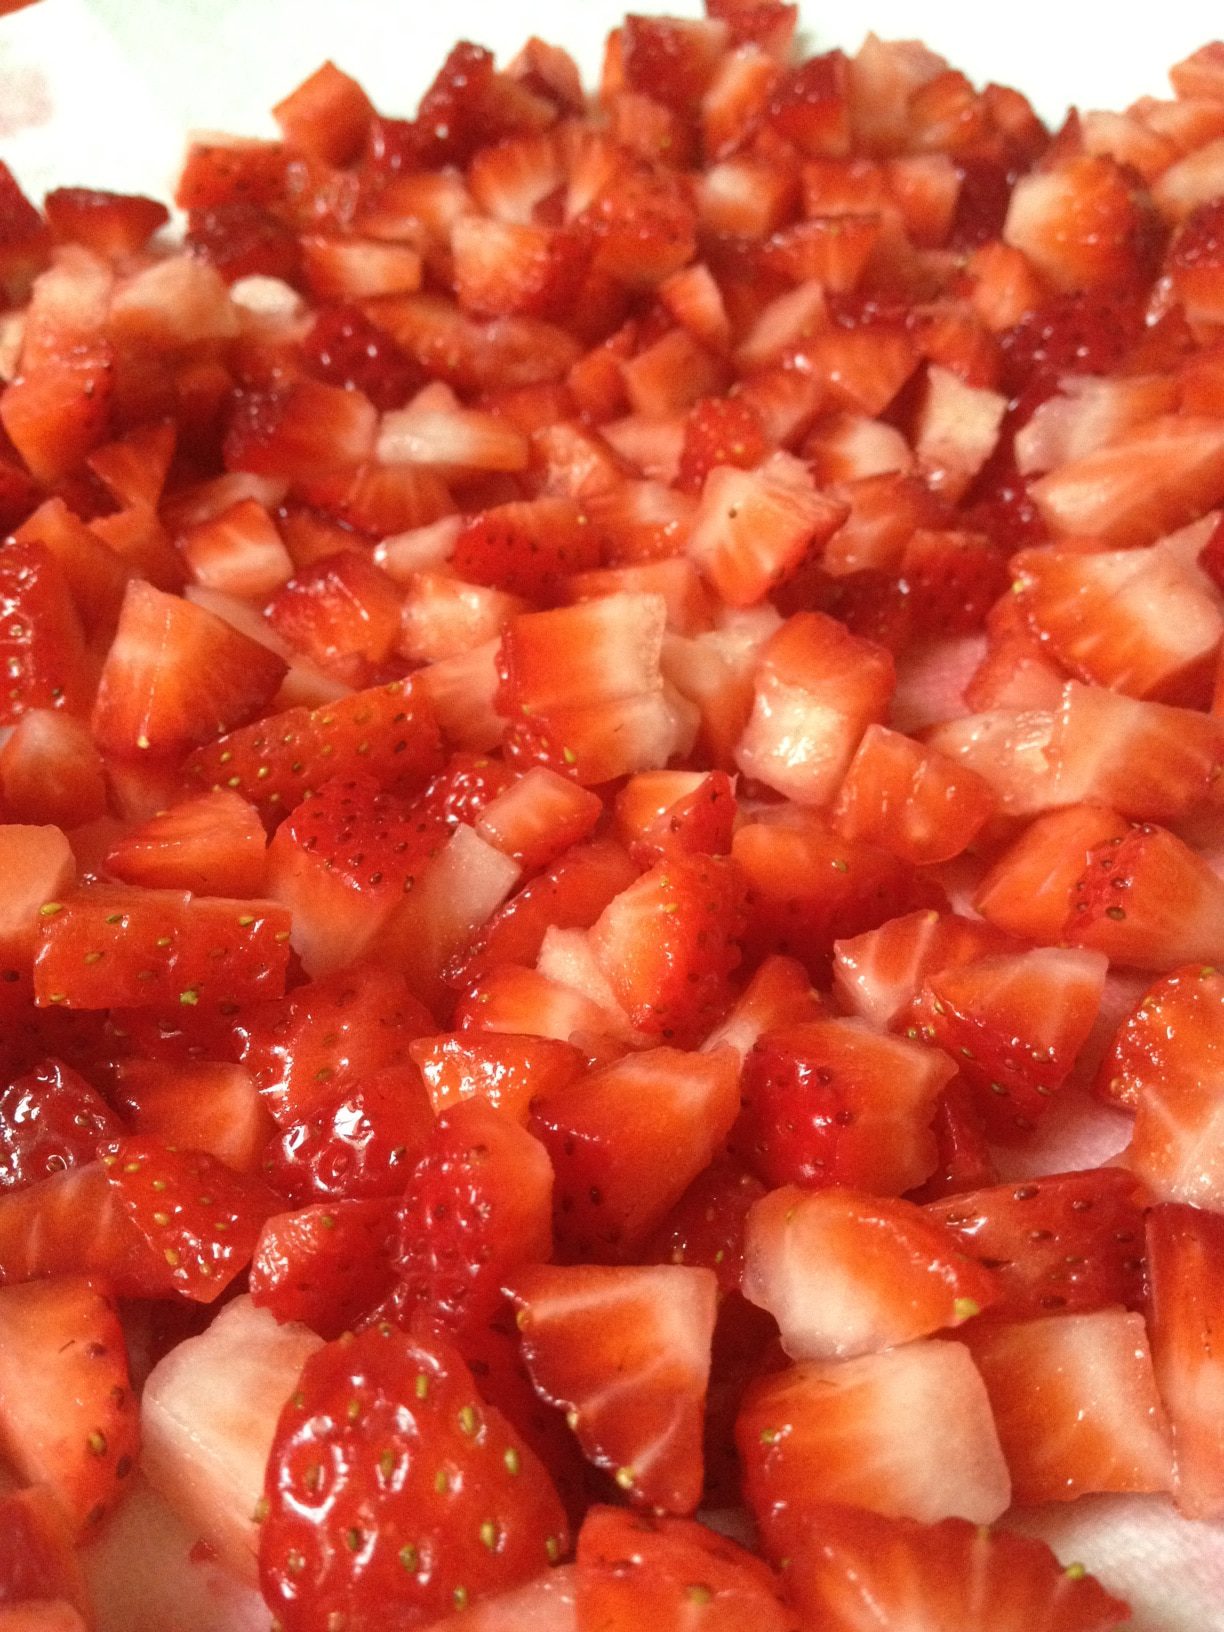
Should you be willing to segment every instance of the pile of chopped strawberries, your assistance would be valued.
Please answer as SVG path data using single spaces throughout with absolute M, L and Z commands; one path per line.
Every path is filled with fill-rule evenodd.
M 8 1632 L 400 1632 L 1109 1632 L 1129 1614 L 1108 1586 L 1011 1525 L 1093 1493 L 1153 1494 L 1192 1520 L 1224 1518 L 1224 403 L 1224 44 L 1173 69 L 1174 96 L 1045 128 L 1018 91 L 972 84 L 915 43 L 794 58 L 795 5 L 712 0 L 704 22 L 630 16 L 612 35 L 592 99 L 566 51 L 535 39 L 503 70 L 477 45 L 456 46 L 412 119 L 385 116 L 331 63 L 276 108 L 281 139 L 197 141 L 180 176 L 181 242 L 158 201 L 64 187 L 37 208 L 0 174 L 0 1462 L 0 1625 Z

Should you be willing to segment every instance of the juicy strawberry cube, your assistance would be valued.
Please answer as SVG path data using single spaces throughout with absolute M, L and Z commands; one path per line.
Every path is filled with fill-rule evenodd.
M 273 593 L 292 576 L 293 564 L 276 526 L 264 506 L 253 498 L 238 501 L 218 514 L 189 527 L 178 544 L 195 583 L 243 599 L 255 599 Z
M 286 143 L 330 164 L 344 165 L 356 158 L 364 145 L 374 109 L 365 93 L 357 82 L 328 60 L 287 97 L 277 104 L 273 112 Z
M 1218 1214 L 1183 1205 L 1161 1205 L 1151 1210 L 1147 1222 L 1147 1242 L 1152 1284 L 1152 1346 L 1157 1382 L 1171 1422 L 1176 1458 L 1176 1495 L 1179 1507 L 1192 1517 L 1215 1518 L 1224 1510 L 1224 1463 L 1212 1401 L 1220 1385 L 1221 1360 L 1212 1338 L 1224 1303 L 1224 1231 Z
M 420 371 L 396 343 L 392 335 L 369 320 L 356 305 L 328 305 L 321 308 L 301 346 L 307 366 L 327 385 L 358 391 L 381 412 L 404 406 L 420 383 Z
M 268 622 L 281 638 L 312 662 L 346 683 L 358 685 L 368 681 L 391 655 L 399 639 L 402 596 L 394 582 L 367 557 L 350 549 L 314 562 L 299 571 L 277 590 L 264 612 Z
M 1145 1096 L 1154 1095 L 1157 1104 L 1165 1095 L 1174 1103 L 1179 1092 L 1192 1092 L 1201 1079 L 1214 1077 L 1217 1060 L 1224 1049 L 1224 977 L 1209 966 L 1189 965 L 1158 980 L 1122 1018 L 1098 1069 L 1097 1090 L 1111 1102 L 1134 1110 Z
M 0 1191 L 19 1188 L 93 1160 L 99 1142 L 117 1137 L 123 1129 L 108 1105 L 78 1073 L 60 1060 L 48 1059 L 35 1069 L 15 1078 L 0 1094 L 0 1117 L 9 1133 L 0 1167 Z
M 73 471 L 90 451 L 107 440 L 110 430 L 116 363 L 110 344 L 100 341 L 85 341 L 31 368 L 9 384 L 0 398 L 0 423 L 32 475 L 43 485 L 52 485 Z
M 572 230 L 503 222 L 468 214 L 457 219 L 452 232 L 455 294 L 459 304 L 466 312 L 489 317 L 520 315 L 548 318 L 561 317 L 572 304 L 584 276 L 589 253 L 580 236 Z
M 1075 805 L 1037 817 L 996 861 L 979 884 L 973 899 L 976 910 L 993 925 L 1011 934 L 1048 944 L 1061 939 L 1072 902 L 1072 892 L 1088 866 L 1090 856 L 1098 845 L 1125 835 L 1128 826 L 1122 818 L 1100 804 Z
M 974 919 L 924 910 L 895 918 L 859 936 L 836 942 L 833 983 L 841 1006 L 877 1028 L 890 1028 L 903 1018 L 928 977 L 1012 948 L 1012 943 L 1000 933 Z
M 275 1214 L 266 1221 L 253 1250 L 249 1281 L 252 1303 L 271 1312 L 279 1322 L 298 1322 L 327 1339 L 335 1338 L 376 1307 L 392 1282 L 391 1247 L 395 1208 L 391 1199 L 341 1199 L 307 1206 L 296 1212 Z
M 321 472 L 354 467 L 373 456 L 377 429 L 377 412 L 373 403 L 357 388 L 343 389 L 306 378 L 286 386 L 250 391 L 238 398 L 225 438 L 224 455 L 227 469 L 289 479 L 309 479 Z
M 662 771 L 632 777 L 616 798 L 616 822 L 633 858 L 643 865 L 671 856 L 725 854 L 729 852 L 736 813 L 733 785 L 725 773 Z
M 1120 166 L 1107 157 L 1083 154 L 1060 165 L 1020 178 L 1014 187 L 1003 231 L 1004 240 L 1024 252 L 1049 282 L 1058 290 L 1109 289 L 1129 284 L 1149 272 L 1159 238 L 1150 198 Z
M 10 725 L 30 709 L 60 709 L 79 714 L 87 710 L 94 677 L 69 581 L 55 555 L 40 543 L 12 541 L 0 549 L 0 720 Z
M 482 1099 L 501 1115 L 526 1124 L 534 1101 L 566 1088 L 581 1075 L 585 1064 L 580 1052 L 569 1044 L 546 1037 L 442 1032 L 411 1044 L 411 1057 L 420 1072 L 433 1107 L 438 1114 L 472 1098 Z
M 1105 840 L 1090 851 L 1085 869 L 1073 887 L 1064 934 L 1076 944 L 1101 950 L 1113 961 L 1142 968 L 1168 969 L 1187 962 L 1217 963 L 1224 955 L 1220 926 L 1224 925 L 1224 882 L 1195 851 L 1166 829 L 1145 825 Z
M 851 840 L 877 844 L 907 862 L 920 866 L 949 860 L 966 849 L 996 810 L 996 798 L 990 786 L 977 774 L 885 727 L 871 724 L 866 731 L 843 780 L 833 811 L 835 825 Z
M 253 1175 L 260 1171 L 262 1155 L 274 1127 L 250 1073 L 240 1066 L 222 1062 L 127 1059 L 117 1066 L 114 1099 L 131 1132 L 183 1149 L 202 1151 L 239 1174 Z
M 179 889 L 202 895 L 255 895 L 260 892 L 265 872 L 266 835 L 257 813 L 244 799 L 229 790 L 220 789 L 177 803 L 172 809 L 123 834 L 106 855 L 107 870 L 122 882 L 157 889 Z
M 491 587 L 546 605 L 560 599 L 561 580 L 570 575 L 599 565 L 599 544 L 577 503 L 566 498 L 546 497 L 494 507 L 466 523 L 459 533 L 450 558 L 451 569 L 462 581 Z

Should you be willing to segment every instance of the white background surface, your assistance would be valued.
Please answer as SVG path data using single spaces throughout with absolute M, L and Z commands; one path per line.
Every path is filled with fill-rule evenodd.
M 168 195 L 187 130 L 207 128 L 259 134 L 270 130 L 267 109 L 328 56 L 361 79 L 383 112 L 408 113 L 454 39 L 465 36 L 492 47 L 505 60 L 531 31 L 568 46 L 593 76 L 603 36 L 627 8 L 622 0 L 46 0 L 0 22 L 0 151 L 32 194 L 63 184 L 90 184 Z M 1024 88 L 1048 119 L 1058 120 L 1072 100 L 1084 107 L 1121 107 L 1142 93 L 1165 94 L 1167 67 L 1212 36 L 1224 36 L 1224 7 L 1219 0 L 1160 0 L 1141 9 L 1093 0 L 1018 0 L 1006 6 L 984 0 L 830 0 L 802 6 L 803 25 L 813 47 L 857 47 L 868 27 L 887 37 L 920 37 L 979 82 L 995 78 Z M 637 9 L 700 15 L 701 0 L 636 0 Z

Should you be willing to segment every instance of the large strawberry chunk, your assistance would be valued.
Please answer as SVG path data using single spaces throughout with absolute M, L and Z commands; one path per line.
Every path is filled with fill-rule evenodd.
M 10 724 L 29 710 L 52 708 L 81 713 L 88 707 L 91 680 L 81 625 L 66 574 L 52 552 L 40 543 L 12 541 L 0 549 L 0 719 Z
M 386 1198 L 331 1201 L 272 1216 L 265 1224 L 253 1251 L 250 1274 L 250 1293 L 254 1305 L 269 1309 L 280 1322 L 299 1322 L 326 1338 L 335 1338 L 376 1307 L 392 1283 L 391 1250 L 395 1204 Z
M 1122 835 L 1110 837 L 1090 851 L 1085 868 L 1075 884 L 1064 932 L 1068 941 L 1106 953 L 1111 961 L 1159 971 L 1190 962 L 1213 964 L 1224 959 L 1224 881 L 1189 845 L 1164 828 L 1147 823 Z
M 99 1142 L 119 1136 L 123 1128 L 107 1104 L 78 1073 L 61 1061 L 49 1058 L 31 1071 L 13 1080 L 0 1094 L 0 1123 L 6 1128 L 6 1145 L 0 1160 L 0 1191 L 21 1187 L 92 1160 Z
M 287 1632 L 311 1632 L 337 1615 L 352 1629 L 382 1625 L 389 1611 L 403 1619 L 422 1620 L 537 1574 L 567 1549 L 566 1517 L 543 1467 L 498 1411 L 481 1403 L 470 1373 L 450 1343 L 381 1326 L 328 1345 L 307 1361 L 297 1391 L 280 1412 L 264 1486 L 268 1512 L 260 1533 L 260 1572 L 266 1596 Z

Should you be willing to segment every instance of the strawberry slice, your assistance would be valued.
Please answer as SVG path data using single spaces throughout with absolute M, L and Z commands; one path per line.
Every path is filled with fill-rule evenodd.
M 786 1574 L 790 1592 L 804 1615 L 829 1632 L 865 1632 L 874 1625 L 903 1626 L 910 1632 L 944 1632 L 970 1625 L 984 1632 L 1112 1632 L 1129 1614 L 1128 1608 L 1076 1565 L 1064 1567 L 1045 1543 L 1002 1531 L 995 1532 L 954 1518 L 933 1525 L 883 1517 L 854 1508 L 818 1505 L 811 1510 L 809 1532 L 796 1538 Z
M 785 1556 L 808 1526 L 811 1509 L 831 1499 L 892 1517 L 916 1518 L 928 1523 L 950 1517 L 968 1518 L 979 1525 L 994 1522 L 1010 1504 L 1010 1483 L 983 1381 L 962 1343 L 929 1339 L 841 1362 L 806 1362 L 758 1380 L 748 1391 L 735 1430 L 744 1469 L 748 1503 L 769 1554 Z
M 749 1625 L 761 1632 L 795 1632 L 796 1619 L 783 1594 L 782 1583 L 762 1561 L 731 1540 L 695 1521 L 636 1513 L 603 1505 L 590 1508 L 578 1536 L 575 1602 L 578 1628 L 602 1628 L 609 1632 L 634 1632 L 643 1625 L 684 1626 L 695 1632 L 735 1632 Z
M 1158 1395 L 1143 1315 L 1108 1309 L 1041 1319 L 970 1327 L 964 1336 L 986 1385 L 1012 1481 L 1014 1499 L 1022 1504 L 1075 1500 L 1088 1492 L 1167 1491 L 1173 1489 L 1173 1459 L 1165 1413 Z
M 1126 1029 L 1138 1034 L 1143 1060 L 1140 1077 L 1134 1084 L 1135 1123 L 1126 1160 L 1148 1189 L 1159 1199 L 1218 1208 L 1224 1195 L 1224 1174 L 1219 1137 L 1221 1122 L 1218 1053 L 1222 1020 L 1216 971 L 1209 968 L 1191 970 L 1158 985 L 1138 1027 L 1133 1016 Z M 1172 1018 L 1180 1023 L 1153 1044 L 1149 1033 Z
M 424 1620 L 537 1574 L 567 1550 L 566 1518 L 545 1469 L 497 1410 L 481 1403 L 471 1375 L 453 1346 L 438 1338 L 404 1335 L 388 1325 L 328 1345 L 307 1360 L 297 1391 L 281 1411 L 264 1484 L 267 1515 L 260 1530 L 260 1572 L 264 1593 L 286 1632 L 309 1632 L 334 1616 L 352 1625 L 368 1622 L 390 1602 L 411 1619 Z
M 130 758 L 147 752 L 174 756 L 252 719 L 273 697 L 287 669 L 282 660 L 209 612 L 138 579 L 130 583 L 120 613 L 119 625 L 102 672 L 91 726 L 101 750 Z
M 836 943 L 834 961 L 834 987 L 841 1006 L 876 1027 L 887 1029 L 901 1020 L 929 977 L 1013 948 L 1011 940 L 975 919 L 928 911 L 905 914 L 865 933 Z
M 259 894 L 264 879 L 267 836 L 254 808 L 232 790 L 220 789 L 188 799 L 122 835 L 106 854 L 106 870 L 125 883 L 156 889 L 179 889 L 202 895 L 246 896 Z
M 692 1513 L 702 1490 L 701 1435 L 717 1297 L 713 1271 L 682 1266 L 628 1267 L 535 1265 L 524 1267 L 508 1278 L 505 1289 L 517 1307 L 525 1360 L 538 1392 L 563 1409 L 588 1458 L 612 1472 L 617 1484 L 634 1502 L 676 1513 Z
M 743 1287 L 745 1296 L 777 1318 L 785 1352 L 800 1360 L 848 1359 L 919 1338 L 970 1320 L 996 1297 L 996 1277 L 953 1245 L 938 1225 L 909 1202 L 873 1197 L 838 1188 L 810 1191 L 784 1185 L 755 1202 L 747 1218 Z
M 250 1271 L 250 1294 L 254 1305 L 268 1308 L 279 1322 L 298 1322 L 328 1339 L 336 1338 L 377 1305 L 392 1282 L 391 1247 L 395 1204 L 389 1199 L 349 1199 L 318 1203 L 290 1213 L 277 1213 L 265 1222 L 253 1250 Z
M 728 466 L 747 471 L 761 464 L 771 450 L 760 416 L 748 401 L 734 397 L 712 397 L 703 399 L 694 405 L 686 419 L 684 440 L 676 483 L 682 491 L 700 495 L 711 472 L 718 466 Z
M 46 1277 L 86 1274 L 101 1276 L 121 1297 L 162 1298 L 171 1295 L 170 1270 L 162 1257 L 153 1258 L 142 1235 L 123 1210 L 105 1167 L 96 1160 L 0 1196 L 0 1281 L 7 1286 Z
M 75 469 L 89 452 L 106 441 L 112 433 L 112 415 L 116 366 L 112 346 L 103 340 L 83 340 L 56 356 L 41 359 L 11 382 L 0 399 L 0 423 L 30 472 L 43 486 L 53 486 Z
M 879 1035 L 851 1020 L 833 1019 L 794 1025 L 763 1034 L 745 1060 L 742 1085 L 743 1109 L 733 1137 L 733 1147 L 769 1186 L 793 1184 L 814 1188 L 841 1184 L 883 1195 L 898 1195 L 926 1180 L 935 1167 L 937 1152 L 929 1126 L 938 1098 L 956 1069 L 946 1055 L 905 1039 Z
M 499 1305 L 501 1280 L 520 1265 L 546 1261 L 552 1253 L 552 1166 L 544 1146 L 523 1128 L 478 1097 L 445 1110 L 408 1179 L 398 1213 L 397 1306 L 408 1318 L 416 1308 L 457 1330 L 490 1320 Z
M 949 860 L 965 851 L 995 811 L 997 802 L 993 789 L 975 772 L 899 733 L 878 725 L 869 725 L 846 772 L 833 809 L 834 824 L 849 840 L 877 844 L 903 861 L 926 866 Z
M 301 346 L 307 365 L 325 384 L 360 391 L 380 412 L 402 407 L 420 384 L 420 372 L 387 332 L 370 321 L 357 306 L 329 305 L 321 307 Z
M 43 906 L 35 968 L 35 999 L 40 1005 L 90 1009 L 211 1005 L 280 995 L 284 988 L 289 948 L 289 916 L 277 903 L 193 896 L 184 892 L 95 885 L 73 891 L 61 902 L 48 902 Z
M 0 1444 L 23 1481 L 50 1486 L 76 1533 L 89 1529 L 119 1500 L 138 1455 L 140 1434 L 137 1402 L 130 1384 L 125 1339 L 106 1283 L 79 1276 L 68 1276 L 0 1289 Z
M 235 1172 L 250 1176 L 259 1172 L 263 1152 L 274 1127 L 250 1073 L 238 1065 L 208 1060 L 125 1059 L 115 1067 L 114 1101 L 132 1133 L 153 1138 L 166 1145 L 207 1153 Z
M 1138 1187 L 1135 1177 L 1121 1168 L 1104 1167 L 1019 1183 L 1004 1183 L 928 1203 L 925 1211 L 954 1234 L 966 1250 L 999 1276 L 1000 1296 L 982 1319 L 1022 1320 L 1061 1312 L 1085 1312 L 1117 1304 L 1132 1308 L 1142 1308 L 1144 1296 L 1143 1214 L 1136 1198 Z
M 373 457 L 378 426 L 377 412 L 372 402 L 354 387 L 342 388 L 305 377 L 288 383 L 239 393 L 231 410 L 223 448 L 226 469 L 304 482 L 327 472 L 352 468 Z
M 619 1262 L 631 1257 L 721 1147 L 738 1112 L 738 1060 L 728 1048 L 704 1055 L 660 1048 L 624 1057 L 532 1103 L 532 1128 L 551 1156 L 556 1176 L 555 1223 L 559 1248 L 571 1259 Z
M 1107 967 L 1101 957 L 1070 950 L 1039 948 L 1029 952 L 991 957 L 930 975 L 911 1011 L 920 1036 L 956 1059 L 963 1079 L 974 1089 L 979 1112 L 992 1139 L 1012 1141 L 1029 1132 L 1047 1109 L 1053 1095 L 1068 1077 L 1098 1015 Z
M 13 1080 L 0 1094 L 0 1121 L 7 1133 L 4 1153 L 0 1158 L 0 1192 L 18 1188 L 92 1161 L 99 1142 L 118 1137 L 123 1129 L 108 1105 L 75 1070 L 60 1061 L 50 1058 L 31 1071 Z
M 92 682 L 82 629 L 66 574 L 51 550 L 38 542 L 10 541 L 0 548 L 0 668 L 5 680 L 0 696 L 0 721 L 10 725 L 30 709 L 64 709 L 77 714 L 87 709 Z
M 1163 971 L 1184 963 L 1224 961 L 1224 882 L 1198 853 L 1168 830 L 1146 823 L 1098 844 L 1090 851 L 1085 868 L 1074 886 L 1064 934 L 1071 943 L 1104 951 L 1113 962 Z
M 169 220 L 169 212 L 163 203 L 140 195 L 122 194 L 81 187 L 61 187 L 49 191 L 44 200 L 44 208 L 49 224 L 58 239 L 78 243 L 109 259 L 122 260 L 139 252 L 153 234 Z
M 279 587 L 265 608 L 265 616 L 275 633 L 298 653 L 346 685 L 364 685 L 389 661 L 399 638 L 402 595 L 392 580 L 368 557 L 350 548 L 302 566 L 288 582 Z
M 230 788 L 249 800 L 266 817 L 276 821 L 328 781 L 370 776 L 388 789 L 414 792 L 441 764 L 441 752 L 437 726 L 427 700 L 409 681 L 360 691 L 314 709 L 294 708 L 224 736 L 188 761 L 188 772 L 208 785 Z
M 9 818 L 15 822 L 52 825 L 67 830 L 86 825 L 106 814 L 107 794 L 103 764 L 84 721 L 48 708 L 23 713 L 0 751 L 0 786 Z
M 547 496 L 533 500 L 495 506 L 466 522 L 455 543 L 450 562 L 452 571 L 463 581 L 499 589 L 544 606 L 560 600 L 563 581 L 569 576 L 601 565 L 600 540 L 579 506 L 573 499 Z
M 677 855 L 660 862 L 610 902 L 591 929 L 591 950 L 620 1004 L 636 1028 L 680 1045 L 693 1044 L 710 1030 L 730 1003 L 729 977 L 741 959 L 738 941 L 745 923 L 743 882 L 733 862 L 714 857 Z
M 595 794 L 544 766 L 536 766 L 520 777 L 512 779 L 505 767 L 497 766 L 496 771 L 505 775 L 505 781 L 498 791 L 495 784 L 489 791 L 493 796 L 480 799 L 479 815 L 474 824 L 477 834 L 528 872 L 546 867 L 590 835 L 602 816 L 602 804 Z
M 993 864 L 973 893 L 974 908 L 993 925 L 1016 936 L 1050 944 L 1061 939 L 1072 900 L 1072 892 L 1089 865 L 1090 856 L 1099 844 L 1124 836 L 1128 829 L 1124 819 L 1103 805 L 1083 803 L 1037 817 Z
M 1218 1214 L 1182 1205 L 1167 1204 L 1152 1208 L 1147 1221 L 1147 1240 L 1152 1286 L 1151 1324 L 1153 1355 L 1159 1388 L 1171 1421 L 1176 1455 L 1176 1491 L 1178 1506 L 1190 1516 L 1215 1520 L 1224 1514 L 1224 1452 L 1214 1400 L 1218 1398 L 1224 1364 L 1216 1338 L 1224 1308 L 1224 1222 Z
M 1149 1095 L 1156 1106 L 1166 1099 L 1174 1105 L 1182 1094 L 1192 1094 L 1201 1082 L 1216 1082 L 1224 1069 L 1224 976 L 1210 967 L 1191 964 L 1158 980 L 1121 1022 L 1098 1070 L 1097 1091 L 1112 1102 L 1134 1110 Z

